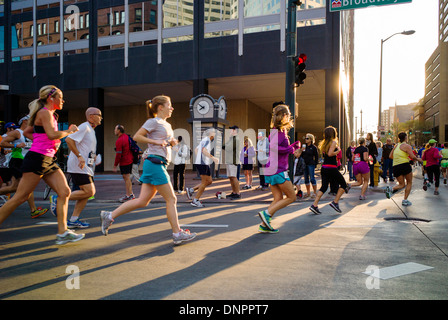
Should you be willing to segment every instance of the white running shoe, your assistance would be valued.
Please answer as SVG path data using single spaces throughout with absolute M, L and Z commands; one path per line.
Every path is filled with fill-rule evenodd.
M 191 203 L 192 206 L 200 207 L 200 208 L 204 207 L 204 206 L 201 201 L 197 199 L 193 199 L 193 201 Z

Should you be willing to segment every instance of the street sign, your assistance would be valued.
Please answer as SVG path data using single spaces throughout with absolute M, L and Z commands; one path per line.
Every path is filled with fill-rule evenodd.
M 413 0 L 330 0 L 330 12 L 333 12 L 345 10 L 356 9 L 363 8 L 371 6 L 378 6 L 396 4 L 409 3 Z
M 426 134 L 430 134 L 433 132 L 429 131 L 424 131 L 421 133 Z

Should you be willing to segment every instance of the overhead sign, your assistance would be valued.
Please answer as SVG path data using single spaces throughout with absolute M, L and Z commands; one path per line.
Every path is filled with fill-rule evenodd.
M 356 9 L 363 8 L 371 6 L 376 6 L 407 3 L 412 3 L 412 0 L 330 0 L 330 12 L 334 12 L 344 10 Z

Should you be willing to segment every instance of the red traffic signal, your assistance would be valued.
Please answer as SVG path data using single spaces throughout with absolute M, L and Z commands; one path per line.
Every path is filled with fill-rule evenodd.
M 298 56 L 294 57 L 295 67 L 295 83 L 298 87 L 299 86 L 304 83 L 305 78 L 306 80 L 306 75 L 304 71 L 306 67 L 305 63 L 307 59 L 307 55 L 302 53 Z

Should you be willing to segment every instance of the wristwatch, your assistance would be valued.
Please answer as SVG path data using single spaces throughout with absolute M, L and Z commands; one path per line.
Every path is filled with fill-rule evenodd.
M 82 154 L 80 152 L 77 157 L 78 157 L 78 158 L 82 156 Z

